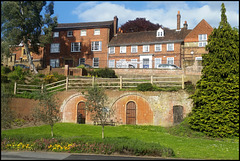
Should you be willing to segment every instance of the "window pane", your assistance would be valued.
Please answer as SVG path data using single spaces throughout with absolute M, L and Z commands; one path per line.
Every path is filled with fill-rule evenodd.
M 81 36 L 86 36 L 86 30 L 81 30 Z
M 109 60 L 109 68 L 115 68 L 115 60 Z

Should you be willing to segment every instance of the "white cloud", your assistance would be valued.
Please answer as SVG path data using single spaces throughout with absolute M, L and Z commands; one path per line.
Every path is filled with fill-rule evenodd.
M 218 27 L 220 21 L 221 15 L 221 2 L 215 2 L 213 3 L 205 1 L 201 2 L 177 2 L 169 1 L 171 2 L 157 1 L 146 1 L 146 6 L 144 10 L 134 9 L 124 5 L 124 1 L 121 3 L 116 4 L 109 2 L 100 2 L 92 1 L 90 2 L 83 2 L 72 11 L 73 14 L 77 15 L 80 22 L 85 22 L 106 21 L 113 20 L 114 16 L 118 16 L 119 27 L 125 23 L 129 20 L 133 20 L 139 17 L 145 18 L 153 23 L 158 23 L 164 26 L 172 29 L 176 29 L 177 25 L 177 11 L 180 11 L 181 15 L 181 27 L 185 21 L 187 21 L 189 28 L 193 29 L 203 18 L 213 27 Z M 232 2 L 225 4 L 227 10 L 226 14 L 228 18 L 228 22 L 233 26 L 239 26 L 239 11 L 238 7 L 240 2 Z

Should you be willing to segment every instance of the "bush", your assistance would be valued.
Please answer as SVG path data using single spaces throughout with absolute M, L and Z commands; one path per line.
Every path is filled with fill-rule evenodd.
M 141 83 L 143 84 L 138 84 L 137 89 L 137 90 L 142 91 L 153 91 L 154 88 L 152 84 L 150 83 Z
M 47 75 L 43 78 L 45 79 L 43 79 L 45 83 L 52 83 L 57 81 L 57 80 L 54 75 L 50 74 Z
M 24 72 L 22 68 L 18 66 L 16 66 L 14 71 L 8 74 L 9 79 L 13 81 L 13 82 L 16 81 L 23 81 L 25 78 L 26 72 Z
M 88 73 L 92 76 L 106 78 L 117 78 L 117 77 L 114 70 L 106 67 L 106 68 L 101 69 L 89 70 L 88 69 Z

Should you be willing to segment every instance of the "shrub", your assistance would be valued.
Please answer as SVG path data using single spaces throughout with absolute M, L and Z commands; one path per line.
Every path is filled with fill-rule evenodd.
M 154 88 L 152 84 L 150 83 L 141 83 L 143 84 L 138 84 L 137 89 L 137 90 L 142 91 L 152 91 Z
M 107 68 L 102 69 L 98 69 L 94 70 L 93 75 L 96 76 L 104 78 L 117 78 L 116 74 L 115 76 L 115 71 L 112 69 L 105 67 Z
M 49 74 L 45 76 L 43 80 L 44 80 L 45 83 L 50 83 L 58 81 L 57 80 L 54 75 L 50 74 Z
M 8 74 L 9 79 L 13 81 L 23 81 L 25 78 L 26 72 L 24 72 L 22 68 L 18 66 L 14 68 L 16 69 L 12 72 Z
M 65 76 L 61 74 L 56 73 L 58 72 L 54 72 L 53 75 L 56 79 L 58 81 L 66 79 L 66 76 Z

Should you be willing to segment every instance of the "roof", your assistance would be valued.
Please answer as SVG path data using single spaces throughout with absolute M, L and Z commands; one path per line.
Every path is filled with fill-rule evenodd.
M 104 21 L 100 22 L 92 22 L 76 23 L 59 23 L 57 27 L 55 27 L 55 30 L 64 29 L 81 29 L 92 28 L 96 28 L 109 27 L 114 24 L 112 23 L 115 21 Z
M 129 45 L 145 45 L 159 43 L 179 42 L 183 42 L 183 41 L 185 37 L 191 30 L 190 30 L 183 28 L 179 31 L 173 30 L 166 28 L 164 28 L 164 37 L 156 37 L 156 34 L 157 30 L 151 31 L 136 32 L 128 33 L 118 33 L 116 37 L 115 35 L 111 40 L 108 46 L 112 46 Z
M 198 34 L 205 34 L 210 35 L 213 30 L 213 28 L 209 25 L 205 19 L 202 19 L 190 33 L 185 37 L 184 42 L 194 42 L 199 41 L 198 38 Z

